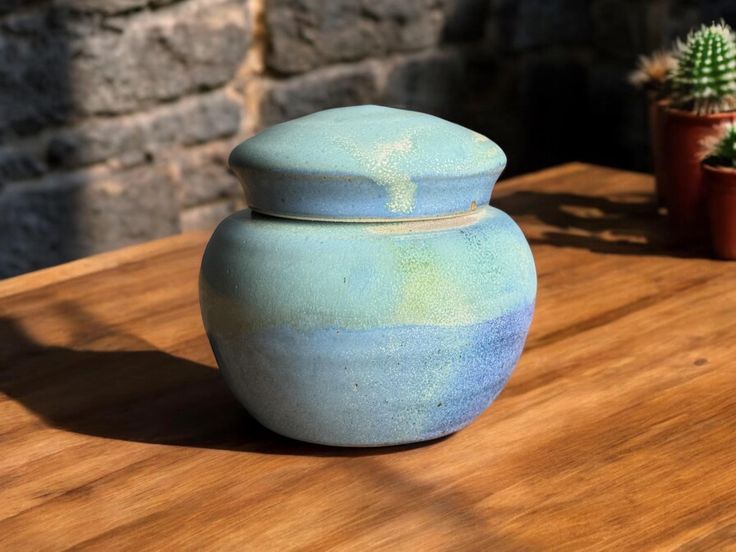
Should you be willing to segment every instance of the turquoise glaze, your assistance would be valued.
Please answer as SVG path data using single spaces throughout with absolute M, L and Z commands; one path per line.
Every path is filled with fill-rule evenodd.
M 471 205 L 488 205 L 492 186 L 506 165 L 506 156 L 495 143 L 482 135 L 460 126 L 426 114 L 377 106 L 367 105 L 323 111 L 272 127 L 236 147 L 229 159 L 230 166 L 247 185 L 245 190 L 248 206 L 261 212 L 315 220 L 349 219 L 353 220 L 425 218 L 444 216 L 467 211 Z
M 485 203 L 506 158 L 495 144 L 471 131 L 429 115 L 372 106 L 328 110 L 272 128 L 238 146 L 229 161 L 241 178 L 252 208 L 229 217 L 219 225 L 205 251 L 200 278 L 200 296 L 204 323 L 220 369 L 231 390 L 258 421 L 280 434 L 310 442 L 346 446 L 377 446 L 421 441 L 452 433 L 476 418 L 503 388 L 521 353 L 532 315 L 536 291 L 536 276 L 532 255 L 521 231 L 507 215 Z M 410 136 L 398 155 L 377 155 Z M 354 137 L 350 152 L 343 147 L 345 135 Z

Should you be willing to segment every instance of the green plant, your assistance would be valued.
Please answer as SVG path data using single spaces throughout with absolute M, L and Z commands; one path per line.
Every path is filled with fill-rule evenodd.
M 730 124 L 721 126 L 716 134 L 708 138 L 703 141 L 703 151 L 701 156 L 706 164 L 713 166 L 736 168 L 736 125 Z
M 631 84 L 648 92 L 656 98 L 663 98 L 669 96 L 669 83 L 668 78 L 677 69 L 677 59 L 673 51 L 669 50 L 660 50 L 646 56 L 643 55 L 638 58 L 637 68 L 629 74 L 628 79 Z
M 673 97 L 676 106 L 701 114 L 710 114 L 736 109 L 736 37 L 731 27 L 722 22 L 712 24 L 690 32 L 685 42 L 678 41 L 676 55 L 677 67 L 670 75 Z

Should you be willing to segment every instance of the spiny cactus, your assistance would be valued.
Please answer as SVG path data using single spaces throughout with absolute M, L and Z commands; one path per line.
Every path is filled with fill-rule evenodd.
M 736 109 L 736 36 L 729 26 L 722 22 L 704 26 L 689 34 L 685 43 L 679 42 L 676 54 L 678 65 L 671 75 L 674 101 L 676 105 L 699 114 L 709 114 Z
M 704 149 L 702 155 L 705 163 L 710 165 L 736 168 L 736 125 L 732 124 L 721 125 L 716 134 L 704 140 L 702 144 Z
M 628 79 L 631 84 L 637 88 L 641 88 L 658 98 L 662 98 L 667 96 L 669 92 L 669 77 L 677 69 L 677 60 L 673 51 L 667 50 L 658 50 L 647 56 L 643 55 L 639 57 L 636 69 L 629 74 Z

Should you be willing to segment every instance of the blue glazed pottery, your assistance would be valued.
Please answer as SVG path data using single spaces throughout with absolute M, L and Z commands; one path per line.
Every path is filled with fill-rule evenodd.
M 433 116 L 373 105 L 326 110 L 270 128 L 237 146 L 228 163 L 242 181 L 249 208 L 227 218 L 218 226 L 205 251 L 200 276 L 200 298 L 203 320 L 218 364 L 230 389 L 256 419 L 275 432 L 303 441 L 342 446 L 381 446 L 428 440 L 455 432 L 475 419 L 503 389 L 522 351 L 533 313 L 537 279 L 532 254 L 521 231 L 505 213 L 488 205 L 494 183 L 507 162 L 501 148 L 482 135 Z

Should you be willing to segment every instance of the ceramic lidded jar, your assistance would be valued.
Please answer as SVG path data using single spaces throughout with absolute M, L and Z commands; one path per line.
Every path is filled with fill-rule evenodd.
M 237 146 L 228 163 L 242 181 L 249 209 L 231 215 L 218 226 L 205 251 L 200 276 L 200 300 L 204 324 L 222 374 L 233 393 L 259 422 L 276 432 L 299 440 L 340 446 L 380 446 L 428 440 L 457 431 L 478 416 L 502 390 L 521 353 L 533 313 L 537 279 L 532 255 L 522 232 L 505 213 L 488 205 L 493 185 L 507 163 L 499 146 L 478 133 L 427 114 L 375 106 L 357 106 L 323 111 L 272 127 Z

